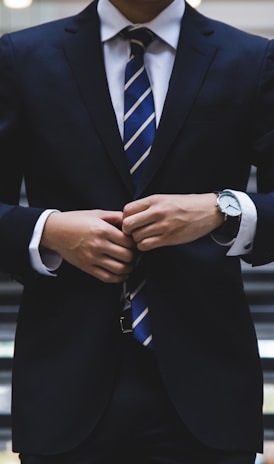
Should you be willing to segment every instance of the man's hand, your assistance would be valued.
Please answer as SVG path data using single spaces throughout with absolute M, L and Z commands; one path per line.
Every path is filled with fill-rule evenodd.
M 85 272 L 99 279 L 104 282 L 113 283 L 118 283 L 127 279 L 133 268 L 136 247 L 132 238 L 126 235 L 122 230 L 122 212 L 116 211 L 90 210 L 85 211 L 59 212 L 52 213 L 48 218 L 45 225 L 40 245 L 56 252 L 67 261 Z
M 134 201 L 126 205 L 124 209 L 123 220 L 123 232 L 127 235 L 131 235 L 140 251 L 147 251 L 158 247 L 188 243 L 193 241 L 209 233 L 221 225 L 225 219 L 216 206 L 216 196 L 213 192 L 205 194 L 185 194 L 187 195 L 158 194 Z

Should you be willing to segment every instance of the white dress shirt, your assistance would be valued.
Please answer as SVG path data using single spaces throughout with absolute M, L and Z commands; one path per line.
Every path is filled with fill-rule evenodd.
M 159 124 L 174 62 L 180 31 L 180 25 L 185 9 L 185 2 L 181 0 L 173 0 L 170 5 L 161 12 L 158 16 L 148 23 L 142 25 L 151 29 L 157 37 L 148 47 L 145 54 L 145 65 L 153 91 L 156 116 L 156 125 Z M 98 12 L 101 24 L 101 37 L 106 71 L 111 99 L 116 116 L 118 127 L 123 139 L 123 111 L 124 91 L 123 86 L 125 69 L 129 54 L 129 43 L 119 36 L 119 31 L 133 24 L 108 0 L 98 0 Z M 242 210 L 242 215 L 240 227 L 237 237 L 231 242 L 222 245 L 230 245 L 227 255 L 243 255 L 251 252 L 252 244 L 256 230 L 257 214 L 255 206 L 251 199 L 245 193 L 232 190 L 237 196 L 240 202 Z M 53 210 L 46 210 L 41 216 L 37 222 L 30 245 L 30 257 L 33 268 L 42 274 L 55 275 L 51 273 L 58 268 L 62 260 L 56 253 L 44 252 L 42 256 L 39 251 L 39 245 L 41 236 L 46 219 Z

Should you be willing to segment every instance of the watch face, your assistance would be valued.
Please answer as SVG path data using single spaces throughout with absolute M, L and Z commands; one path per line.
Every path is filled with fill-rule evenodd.
M 228 192 L 227 192 L 220 194 L 218 198 L 218 204 L 221 211 L 229 216 L 237 216 L 241 215 L 241 208 L 239 203 L 236 197 Z

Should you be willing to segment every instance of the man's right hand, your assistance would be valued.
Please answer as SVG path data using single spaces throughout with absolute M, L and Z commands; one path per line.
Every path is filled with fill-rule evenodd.
M 42 236 L 40 245 L 56 252 L 64 259 L 76 267 L 106 283 L 119 283 L 125 281 L 134 268 L 135 250 L 136 248 L 133 239 L 122 232 L 122 225 L 123 213 L 119 211 L 91 210 L 82 210 L 84 211 L 60 212 L 53 212 L 46 221 Z

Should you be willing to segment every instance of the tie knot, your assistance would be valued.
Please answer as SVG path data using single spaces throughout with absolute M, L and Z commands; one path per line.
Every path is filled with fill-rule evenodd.
M 141 27 L 143 28 L 133 28 L 131 29 L 127 28 L 125 29 L 121 32 L 122 36 L 130 41 L 131 49 L 131 53 L 134 55 L 139 54 L 143 54 L 148 46 L 153 40 L 154 39 L 154 35 L 152 31 L 147 28 Z

